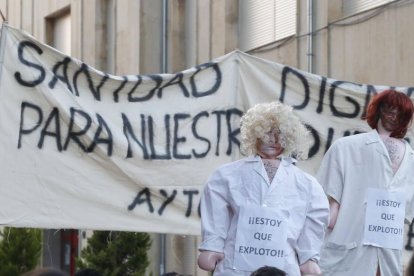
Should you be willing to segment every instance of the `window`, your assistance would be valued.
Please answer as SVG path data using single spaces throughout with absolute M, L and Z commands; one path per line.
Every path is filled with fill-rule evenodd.
M 245 0 L 240 2 L 240 30 L 239 28 L 240 46 L 241 50 L 245 51 L 253 49 L 279 40 L 290 36 L 296 34 L 296 1 L 290 0 Z
M 342 0 L 342 13 L 344 17 L 345 17 L 365 11 L 375 8 L 384 4 L 385 4 L 396 1 L 397 0 Z
M 71 53 L 71 20 L 70 11 L 68 8 L 57 12 L 46 18 L 46 42 L 51 46 L 55 48 L 65 54 L 70 55 Z

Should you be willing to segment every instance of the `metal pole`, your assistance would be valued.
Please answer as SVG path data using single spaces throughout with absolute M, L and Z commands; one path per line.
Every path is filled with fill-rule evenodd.
M 168 0 L 163 0 L 162 3 L 162 36 L 161 40 L 162 46 L 162 73 L 166 73 L 168 69 Z M 166 271 L 166 234 L 160 234 L 160 275 L 162 275 L 167 272 Z
M 162 73 L 167 73 L 168 67 L 168 0 L 163 0 L 162 11 Z
M 307 17 L 308 25 L 307 47 L 307 54 L 308 72 L 312 73 L 313 71 L 313 0 L 308 0 L 307 3 L 307 9 L 308 13 Z

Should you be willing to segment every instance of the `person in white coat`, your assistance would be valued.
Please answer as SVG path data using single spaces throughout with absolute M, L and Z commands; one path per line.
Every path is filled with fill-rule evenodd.
M 393 90 L 386 90 L 374 96 L 368 106 L 366 119 L 372 131 L 341 138 L 334 142 L 323 158 L 317 177 L 329 198 L 331 215 L 329 227 L 321 254 L 321 267 L 323 275 L 346 276 L 350 275 L 357 276 L 394 276 L 403 275 L 402 254 L 404 221 L 411 222 L 413 218 L 414 168 L 414 153 L 407 141 L 403 139 L 412 120 L 414 109 L 411 99 L 403 93 Z
M 264 265 L 277 267 L 291 276 L 303 275 L 319 275 L 320 271 L 318 264 L 320 250 L 329 218 L 329 204 L 320 184 L 311 176 L 294 165 L 296 159 L 306 158 L 310 143 L 309 132 L 294 113 L 291 107 L 278 102 L 254 105 L 241 119 L 241 151 L 249 157 L 223 165 L 213 172 L 206 185 L 201 200 L 202 243 L 199 248 L 198 266 L 203 270 L 214 271 L 214 276 L 249 275 L 255 270 Z

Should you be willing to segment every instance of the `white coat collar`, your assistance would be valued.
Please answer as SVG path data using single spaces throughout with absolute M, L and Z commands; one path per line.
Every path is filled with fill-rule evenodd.
M 379 145 L 375 147 L 378 152 L 383 155 L 389 158 L 388 152 L 387 151 L 385 147 L 381 141 L 379 134 L 376 129 L 374 129 L 368 133 L 366 141 L 366 145 Z M 404 156 L 403 161 L 401 164 L 400 167 L 394 176 L 398 174 L 404 167 L 407 162 L 404 162 L 404 160 L 406 160 L 407 155 L 411 155 L 411 157 L 414 153 L 413 149 L 411 147 L 407 141 L 403 140 L 405 144 L 406 152 Z
M 382 140 L 381 139 L 379 135 L 379 134 L 376 129 L 374 129 L 367 133 L 366 145 L 367 144 L 378 143 Z M 409 154 L 414 154 L 414 151 L 406 140 L 404 140 L 404 142 L 406 145 L 406 149 Z
M 366 134 L 368 134 L 367 137 L 366 142 L 367 146 L 369 144 L 376 143 L 380 142 L 380 138 L 381 139 L 376 129 L 375 129 L 371 130 L 371 131 Z
M 288 170 L 284 169 L 284 167 L 287 167 L 296 162 L 297 161 L 293 158 L 289 157 L 282 157 L 281 161 L 280 166 L 275 176 L 275 179 L 276 177 L 278 181 L 283 181 L 288 175 Z M 255 163 L 253 169 L 268 183 L 269 179 L 264 169 L 261 161 L 260 156 L 256 155 L 255 156 L 251 156 L 247 158 L 246 157 L 246 162 L 250 162 Z
M 280 163 L 283 164 L 285 166 L 287 166 L 291 164 L 294 164 L 298 161 L 295 158 L 291 157 L 286 157 L 282 156 L 281 159 L 282 162 Z M 259 162 L 261 160 L 259 155 L 251 155 L 253 156 L 246 157 L 245 160 L 247 162 Z
M 368 132 L 368 135 L 366 141 L 366 145 L 373 145 L 378 153 L 386 157 L 387 158 L 389 158 L 389 156 L 384 144 L 381 142 L 381 138 L 379 135 L 379 134 L 376 129 L 371 130 L 373 131 Z

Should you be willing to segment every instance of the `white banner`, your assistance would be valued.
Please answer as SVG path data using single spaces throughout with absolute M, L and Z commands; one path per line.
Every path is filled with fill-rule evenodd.
M 96 70 L 39 42 L 22 31 L 3 25 L 1 38 L 0 71 L 0 146 L 1 155 L 0 225 L 27 227 L 100 229 L 192 234 L 200 234 L 198 206 L 202 189 L 210 173 L 219 165 L 239 158 L 239 119 L 247 109 L 257 103 L 279 100 L 293 106 L 299 115 L 312 131 L 313 137 L 310 159 L 297 165 L 311 173 L 315 172 L 325 151 L 336 138 L 370 129 L 361 118 L 371 95 L 389 87 L 359 84 L 331 79 L 251 56 L 239 51 L 232 52 L 213 61 L 173 74 L 113 76 Z M 399 87 L 401 91 L 411 95 L 414 88 Z

